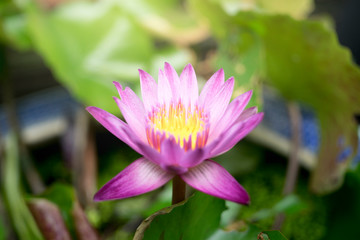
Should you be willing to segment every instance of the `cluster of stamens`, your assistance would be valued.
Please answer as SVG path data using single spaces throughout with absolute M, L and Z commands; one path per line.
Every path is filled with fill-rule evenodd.
M 186 108 L 180 101 L 177 103 L 172 103 L 168 106 L 164 105 L 154 107 L 148 114 L 146 132 L 148 143 L 154 148 L 160 151 L 162 141 L 166 138 L 171 138 L 185 150 L 193 149 L 203 147 L 206 143 L 209 131 L 208 116 L 202 109 L 196 106 L 191 109 L 191 107 Z

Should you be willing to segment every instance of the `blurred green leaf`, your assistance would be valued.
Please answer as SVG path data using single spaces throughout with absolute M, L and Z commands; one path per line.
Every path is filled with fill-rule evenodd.
M 225 201 L 199 192 L 196 192 L 194 196 L 190 197 L 187 201 L 159 211 L 155 213 L 144 221 L 138 228 L 136 233 L 134 239 L 141 239 L 142 234 L 145 240 L 152 239 L 205 239 L 211 235 L 219 226 L 221 214 L 225 209 Z
M 6 227 L 1 217 L 0 219 L 0 240 L 5 240 L 6 238 L 7 232 Z
M 132 1 L 118 1 L 117 4 L 131 14 L 139 24 L 153 35 L 160 38 L 167 40 L 176 45 L 185 46 L 199 42 L 207 37 L 209 33 L 207 25 L 197 20 L 193 15 L 189 13 L 183 2 L 178 0 L 165 1 L 161 0 L 134 0 Z
M 19 154 L 18 150 L 16 137 L 14 135 L 10 135 L 6 142 L 5 156 L 5 160 L 2 166 L 2 186 L 4 193 L 4 200 L 6 203 L 9 214 L 12 220 L 13 225 L 20 239 L 30 239 L 39 240 L 43 238 L 38 228 L 34 219 L 25 203 L 21 190 L 20 177 Z
M 222 212 L 220 225 L 221 227 L 225 227 L 229 225 L 236 220 L 236 218 L 238 215 L 240 209 L 241 211 L 242 205 L 233 202 L 227 201 L 226 202 L 226 210 Z
M 254 225 L 249 224 L 247 230 L 243 232 L 233 231 L 228 231 L 218 230 L 207 240 L 252 240 L 256 239 L 258 235 L 261 230 L 257 227 Z
M 272 209 L 263 209 L 254 214 L 251 218 L 252 220 L 250 221 L 258 221 L 263 219 L 272 217 L 280 213 L 293 214 L 305 209 L 306 205 L 295 195 L 289 195 L 285 197 L 271 208 Z
M 73 187 L 69 185 L 61 183 L 55 183 L 50 187 L 45 191 L 45 192 L 38 196 L 38 197 L 47 199 L 48 200 L 54 203 L 58 206 L 63 210 L 65 211 L 69 211 L 73 208 L 73 204 L 76 198 L 75 197 L 75 193 Z
M 250 31 L 243 30 L 238 28 L 234 28 L 231 35 L 226 38 L 221 40 L 221 44 L 217 53 L 215 63 L 217 69 L 221 67 L 224 69 L 225 73 L 235 77 L 234 96 L 237 96 L 249 90 L 253 90 L 253 95 L 248 106 L 258 106 L 260 112 L 262 103 L 261 96 L 262 88 L 260 84 L 260 77 L 262 69 L 263 60 L 262 51 L 262 43 L 259 37 Z
M 273 231 L 265 231 L 259 234 L 258 239 L 261 240 L 287 240 L 287 238 L 279 231 L 275 231 L 275 230 Z
M 346 156 L 340 159 L 341 153 L 351 146 L 353 150 L 357 149 L 356 125 L 353 114 L 360 112 L 360 105 L 355 103 L 360 102 L 360 70 L 352 61 L 350 52 L 339 44 L 335 32 L 320 21 L 297 21 L 285 16 L 257 16 L 263 23 L 266 30 L 263 35 L 264 42 L 267 80 L 279 90 L 281 94 L 290 100 L 302 102 L 312 107 L 316 113 L 321 125 L 321 145 L 317 167 L 313 173 L 311 186 L 313 190 L 319 193 L 326 193 L 339 186 L 342 182 L 344 173 L 348 162 L 353 156 Z
M 26 24 L 26 20 L 23 14 L 16 14 L 18 15 L 9 16 L 3 19 L 3 27 L 4 35 L 7 41 L 12 45 L 19 49 L 24 50 L 30 49 L 31 45 L 31 41 L 28 34 Z
M 102 1 L 76 1 L 60 4 L 50 10 L 40 6 L 40 3 L 29 1 L 25 3 L 20 14 L 4 20 L 4 36 L 16 45 L 22 48 L 28 48 L 30 41 L 52 70 L 57 79 L 68 88 L 76 97 L 87 105 L 95 105 L 116 114 L 120 114 L 111 96 L 118 95 L 112 81 L 120 81 L 125 86 L 130 86 L 135 92 L 139 92 L 139 81 L 138 72 L 139 68 L 149 71 L 154 68 L 158 69 L 166 61 L 173 61 L 176 69 L 182 68 L 192 57 L 189 51 L 175 46 L 196 42 L 205 37 L 207 31 L 186 13 L 185 9 L 179 10 L 180 1 L 171 1 L 164 5 L 161 1 L 155 3 L 143 0 L 132 2 L 125 2 L 110 0 Z M 158 34 L 171 42 L 158 47 L 155 38 Z M 166 16 L 177 13 L 182 20 L 176 17 L 166 18 Z M 179 14 L 180 11 L 187 14 Z M 161 65 L 157 64 L 161 61 Z
M 283 198 L 280 202 L 276 204 L 273 208 L 277 213 L 282 213 L 291 214 L 296 213 L 306 208 L 307 207 L 306 204 L 296 195 L 292 194 Z
M 358 222 L 360 218 L 360 204 L 359 206 L 360 198 L 360 165 L 358 165 L 357 169 L 352 170 L 347 173 L 345 178 L 344 185 L 337 191 L 327 197 L 329 210 L 327 220 L 327 232 L 324 238 L 328 240 L 345 239 L 357 239 L 360 233 L 360 230 L 358 226 Z
M 247 11 L 251 10 L 254 11 L 258 11 L 275 14 L 286 14 L 298 19 L 306 17 L 313 9 L 314 5 L 312 0 L 295 0 L 291 1 L 283 0 L 216 0 L 222 7 L 227 14 L 231 15 L 235 15 L 241 11 Z
M 234 176 L 242 176 L 251 173 L 256 170 L 264 154 L 264 149 L 255 144 L 248 141 L 243 141 L 239 144 L 235 145 L 232 149 L 225 153 L 213 159 L 218 162 L 225 168 Z
M 318 20 L 296 20 L 287 15 L 266 14 L 256 11 L 241 11 L 234 15 L 228 15 L 216 1 L 198 1 L 194 0 L 191 5 L 195 12 L 208 19 L 219 42 L 225 42 L 228 47 L 219 50 L 221 63 L 235 69 L 246 69 L 250 66 L 274 87 L 288 100 L 299 102 L 314 108 L 321 125 L 321 145 L 318 157 L 319 161 L 312 177 L 311 189 L 318 193 L 326 193 L 333 190 L 341 185 L 346 168 L 353 155 L 342 156 L 342 153 L 352 147 L 352 154 L 357 147 L 356 123 L 353 116 L 360 111 L 360 94 L 360 70 L 352 61 L 350 52 L 339 44 L 334 30 L 329 28 L 328 23 Z M 260 78 L 244 78 L 246 83 L 255 84 Z M 253 58 L 254 54 L 250 54 L 252 48 L 260 50 L 257 58 Z M 242 63 L 246 57 L 250 59 L 248 66 Z M 205 7 L 207 11 L 200 11 L 201 7 Z
M 138 81 L 138 68 L 148 68 L 153 51 L 153 47 L 148 34 L 142 30 L 138 24 L 133 20 L 113 1 L 100 1 L 98 2 L 75 2 L 63 6 L 51 12 L 45 12 L 32 3 L 28 5 L 25 12 L 28 22 L 29 33 L 34 44 L 37 49 L 51 67 L 59 81 L 71 89 L 72 93 L 87 104 L 97 106 L 117 113 L 118 109 L 111 96 L 117 95 L 112 83 L 113 80 L 131 82 Z

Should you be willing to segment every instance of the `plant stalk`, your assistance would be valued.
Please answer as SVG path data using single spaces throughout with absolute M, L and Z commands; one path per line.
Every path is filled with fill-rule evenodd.
M 291 143 L 291 148 L 289 158 L 289 162 L 287 167 L 286 176 L 285 182 L 283 190 L 283 195 L 286 196 L 292 194 L 295 190 L 298 176 L 299 168 L 299 161 L 298 156 L 301 146 L 301 115 L 300 108 L 297 103 L 293 102 L 288 103 L 288 108 L 291 126 L 291 132 L 292 136 Z M 273 229 L 280 230 L 285 219 L 285 215 L 281 212 L 275 219 L 273 226 Z
M 186 184 L 179 176 L 175 176 L 173 179 L 173 183 L 172 198 L 172 204 L 176 204 L 184 200 L 185 200 L 186 196 Z

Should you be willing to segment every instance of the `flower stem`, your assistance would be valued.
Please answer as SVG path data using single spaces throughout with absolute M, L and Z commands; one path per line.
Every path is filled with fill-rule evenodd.
M 172 200 L 172 204 L 176 204 L 184 200 L 185 200 L 186 190 L 186 185 L 184 181 L 178 176 L 175 176 L 173 179 L 173 183 Z

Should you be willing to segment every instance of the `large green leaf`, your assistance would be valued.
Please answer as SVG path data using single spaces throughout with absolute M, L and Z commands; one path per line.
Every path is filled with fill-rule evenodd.
M 185 11 L 185 9 L 179 10 L 180 1 L 156 1 L 138 0 L 129 2 L 116 0 L 88 1 L 83 0 L 57 4 L 50 8 L 40 1 L 23 1 L 17 15 L 0 17 L 0 27 L 3 26 L 3 38 L 19 48 L 28 48 L 31 44 L 42 57 L 53 72 L 56 78 L 70 90 L 72 94 L 87 105 L 95 105 L 115 113 L 119 112 L 111 96 L 117 95 L 112 81 L 120 81 L 125 86 L 131 86 L 137 93 L 139 90 L 138 68 L 151 72 L 154 69 L 158 69 L 167 61 L 174 64 L 175 69 L 179 69 L 189 62 L 192 56 L 185 48 L 180 48 L 179 45 L 188 45 L 202 40 L 208 35 L 208 31 Z M 171 43 L 159 44 L 158 38 L 162 38 Z
M 142 234 L 145 240 L 158 239 L 206 239 L 219 228 L 221 214 L 225 209 L 225 201 L 199 192 L 198 192 L 186 202 L 178 204 L 159 211 L 155 213 L 144 221 L 139 227 L 134 239 L 141 239 Z
M 76 2 L 62 7 L 50 12 L 45 12 L 34 4 L 29 4 L 25 10 L 29 32 L 34 45 L 52 69 L 59 80 L 69 88 L 75 96 L 89 105 L 93 105 L 115 111 L 116 107 L 111 97 L 117 94 L 111 81 L 118 80 L 130 82 L 138 80 L 138 68 L 148 68 L 153 50 L 149 35 L 141 29 L 139 25 L 112 1 L 99 1 L 94 3 L 86 2 Z
M 257 12 L 249 12 L 241 11 L 231 17 L 223 11 L 221 5 L 212 2 L 194 1 L 192 5 L 195 11 L 212 20 L 209 21 L 219 41 L 231 46 L 224 50 L 224 45 L 220 46 L 219 59 L 225 59 L 224 63 L 235 70 L 238 65 L 245 69 L 254 69 L 253 73 L 260 72 L 263 79 L 275 87 L 287 100 L 300 102 L 312 107 L 316 113 L 321 125 L 321 147 L 318 157 L 319 161 L 313 173 L 311 186 L 314 191 L 320 193 L 325 193 L 333 190 L 341 184 L 345 170 L 352 156 L 344 156 L 340 153 L 347 152 L 350 146 L 353 154 L 357 147 L 356 126 L 353 115 L 360 112 L 360 70 L 352 61 L 350 52 L 339 44 L 334 30 L 329 28 L 327 24 L 321 21 L 297 20 L 285 15 L 280 15 Z M 250 52 L 259 43 L 260 54 L 258 58 L 252 58 Z M 245 78 L 246 85 L 255 85 L 259 78 Z M 247 58 L 251 60 L 247 66 L 242 63 Z M 207 11 L 201 12 L 201 7 L 206 7 Z
M 352 61 L 350 52 L 338 43 L 335 32 L 327 27 L 324 23 L 317 21 L 297 21 L 285 16 L 256 16 L 251 16 L 261 20 L 265 30 L 262 36 L 264 40 L 265 51 L 266 73 L 268 81 L 277 88 L 287 99 L 301 102 L 313 107 L 321 124 L 321 146 L 317 166 L 313 173 L 311 188 L 318 193 L 324 193 L 332 190 L 341 184 L 348 161 L 352 156 L 341 157 L 341 153 L 351 146 L 354 152 L 357 148 L 356 124 L 353 115 L 360 112 L 360 70 Z
M 307 16 L 311 12 L 313 8 L 313 0 L 295 0 L 291 1 L 283 0 L 216 0 L 229 15 L 234 15 L 241 11 L 250 11 L 248 10 L 262 11 L 268 13 L 277 13 L 286 14 L 291 16 L 295 18 L 303 18 Z
M 262 88 L 260 84 L 260 79 L 263 60 L 262 51 L 262 44 L 260 38 L 256 35 L 249 31 L 237 28 L 232 29 L 233 34 L 221 41 L 222 43 L 219 47 L 215 63 L 217 69 L 222 67 L 227 75 L 235 77 L 234 96 L 237 96 L 249 90 L 253 90 L 253 95 L 248 106 L 258 106 L 261 111 L 262 100 L 261 97 Z

